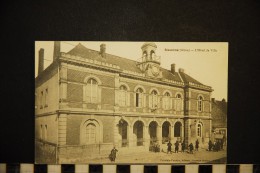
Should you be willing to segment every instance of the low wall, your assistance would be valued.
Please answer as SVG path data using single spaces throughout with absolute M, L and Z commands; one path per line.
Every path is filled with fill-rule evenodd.
M 113 144 L 111 143 L 105 143 L 101 144 L 97 144 L 79 145 L 75 145 L 59 146 L 58 153 L 59 159 L 59 163 L 83 163 L 87 160 L 100 158 L 103 157 L 108 157 L 113 147 Z
M 56 162 L 56 152 L 57 148 L 56 144 L 55 144 L 48 142 L 40 140 L 36 140 L 35 143 L 35 161 L 36 163 L 45 164 L 55 164 Z

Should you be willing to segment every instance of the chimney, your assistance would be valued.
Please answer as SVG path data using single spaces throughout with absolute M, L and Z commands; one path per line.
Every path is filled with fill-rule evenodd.
M 106 44 L 101 44 L 100 47 L 100 55 L 104 58 L 105 58 L 106 48 Z
M 60 41 L 54 41 L 54 48 L 53 57 L 53 61 L 58 57 L 60 56 Z
M 175 73 L 175 64 L 171 64 L 171 72 L 174 73 Z
M 183 68 L 179 68 L 179 72 L 180 72 L 184 73 L 184 69 Z
M 39 51 L 39 55 L 38 68 L 38 76 L 44 69 L 44 50 L 42 47 Z

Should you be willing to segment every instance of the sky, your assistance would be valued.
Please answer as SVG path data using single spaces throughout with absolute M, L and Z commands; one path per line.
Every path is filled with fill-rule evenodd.
M 161 57 L 161 67 L 170 70 L 171 68 L 171 64 L 176 64 L 176 71 L 180 68 L 184 69 L 185 73 L 189 75 L 203 84 L 209 86 L 213 87 L 212 97 L 217 100 L 221 100 L 223 99 L 228 100 L 227 92 L 228 82 L 228 42 L 154 42 L 157 46 L 156 55 Z M 95 50 L 99 51 L 100 47 L 102 43 L 106 44 L 106 53 L 134 60 L 137 60 L 141 58 L 142 54 L 141 46 L 145 43 L 143 42 L 115 42 L 99 41 L 95 42 L 93 41 L 89 42 L 75 41 L 61 41 L 61 52 L 67 52 L 73 48 L 80 43 L 86 47 Z M 44 48 L 44 69 L 48 67 L 52 63 L 53 55 L 53 49 L 54 41 L 35 41 L 35 78 L 38 74 L 38 52 L 40 48 Z

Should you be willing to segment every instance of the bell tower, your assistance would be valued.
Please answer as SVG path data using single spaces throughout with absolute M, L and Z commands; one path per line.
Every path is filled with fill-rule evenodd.
M 156 55 L 156 51 L 157 47 L 155 43 L 151 42 L 147 42 L 143 44 L 141 48 L 142 50 L 142 56 L 138 63 L 137 64 L 137 65 L 141 70 L 143 72 L 147 75 L 146 76 L 158 78 L 160 78 L 162 77 L 162 73 L 160 69 L 160 60 L 161 60 L 160 56 L 158 56 Z

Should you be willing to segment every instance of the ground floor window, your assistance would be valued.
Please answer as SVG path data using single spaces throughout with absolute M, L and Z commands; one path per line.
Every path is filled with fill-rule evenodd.
M 202 125 L 199 123 L 197 126 L 197 135 L 198 137 L 202 137 Z
M 86 143 L 88 144 L 92 144 L 96 142 L 96 128 L 95 124 L 91 123 L 89 123 L 88 125 L 87 123 L 86 130 Z

